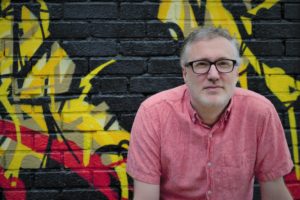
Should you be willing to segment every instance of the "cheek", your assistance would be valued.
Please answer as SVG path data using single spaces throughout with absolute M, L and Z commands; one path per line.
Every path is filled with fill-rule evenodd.
M 232 74 L 226 78 L 226 82 L 231 85 L 234 85 L 234 87 L 237 83 L 238 79 L 238 75 L 235 73 Z

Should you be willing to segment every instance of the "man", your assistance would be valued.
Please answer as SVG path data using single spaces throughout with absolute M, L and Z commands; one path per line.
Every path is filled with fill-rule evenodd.
M 282 126 L 274 106 L 265 98 L 259 94 L 236 87 L 238 79 L 238 66 L 240 62 L 239 50 L 236 40 L 230 36 L 228 32 L 219 28 L 204 28 L 193 31 L 187 38 L 183 46 L 181 54 L 181 62 L 184 85 L 157 94 L 149 98 L 140 106 L 133 125 L 127 164 L 127 172 L 134 178 L 134 200 L 172 199 L 177 200 L 187 199 L 192 200 L 210 199 L 217 200 L 252 200 L 254 177 L 259 181 L 263 200 L 287 200 L 292 199 L 284 183 L 282 176 L 290 172 L 293 167 Z

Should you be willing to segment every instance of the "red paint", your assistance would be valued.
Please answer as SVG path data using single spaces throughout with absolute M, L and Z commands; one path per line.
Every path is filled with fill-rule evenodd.
M 3 188 L 3 194 L 5 198 L 3 199 L 8 200 L 25 200 L 26 196 L 26 192 L 24 184 L 22 180 L 21 179 L 10 177 L 12 178 L 6 178 L 4 175 L 5 172 L 3 168 L 0 167 L 0 188 Z M 16 183 L 15 186 L 12 186 L 13 181 L 14 182 Z
M 293 172 L 292 172 L 284 177 L 285 182 L 288 188 L 292 195 L 294 200 L 300 200 L 300 180 L 297 180 L 296 175 L 294 170 Z
M 52 159 L 64 165 L 65 167 L 70 169 L 81 177 L 89 183 L 94 186 L 95 190 L 97 190 L 103 194 L 109 199 L 118 199 L 118 193 L 112 189 L 106 187 L 105 189 L 101 186 L 110 186 L 110 181 L 109 176 L 117 177 L 117 175 L 113 168 L 103 165 L 99 155 L 95 154 L 90 156 L 90 160 L 87 166 L 84 166 L 83 161 L 83 150 L 75 143 L 71 141 L 67 141 L 71 151 L 69 150 L 67 145 L 62 141 L 56 140 L 58 139 L 53 139 L 49 155 L 51 159 Z M 49 135 L 43 134 L 29 129 L 21 126 L 20 128 L 21 132 L 21 143 L 36 152 L 45 153 L 49 137 Z M 0 130 L 0 135 L 5 136 L 17 142 L 15 126 L 12 122 L 8 121 L 0 120 L 0 126 L 2 125 L 4 128 Z M 17 198 L 9 192 L 10 193 L 5 193 L 6 189 L 4 192 L 7 197 L 6 200 L 21 200 L 25 199 L 25 191 Z M 1 188 L 6 188 L 7 186 L 12 180 L 4 180 L 2 174 L 0 181 L 2 185 L 0 183 Z M 93 179 L 91 178 L 91 174 L 95 169 L 98 170 L 103 170 L 103 173 L 93 173 Z M 123 160 L 116 163 L 119 164 L 123 163 L 127 160 Z M 18 184 L 22 184 L 21 180 L 19 180 Z M 116 165 L 114 162 L 111 166 Z M 88 170 L 90 173 L 86 173 Z M 76 160 L 75 155 L 77 158 Z

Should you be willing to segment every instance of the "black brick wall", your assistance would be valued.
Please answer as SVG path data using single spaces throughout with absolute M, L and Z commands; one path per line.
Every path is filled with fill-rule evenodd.
M 157 0 L 117 0 L 113 1 L 103 0 L 46 0 L 49 11 L 49 29 L 50 35 L 28 64 L 36 63 L 43 56 L 47 57 L 51 51 L 51 47 L 55 41 L 62 47 L 66 54 L 75 64 L 75 71 L 67 75 L 62 70 L 48 76 L 55 76 L 66 75 L 65 80 L 69 79 L 71 83 L 69 90 L 55 96 L 55 100 L 61 104 L 59 112 L 65 101 L 77 98 L 82 94 L 84 88 L 81 84 L 81 80 L 99 66 L 111 60 L 116 60 L 90 80 L 91 88 L 84 100 L 94 106 L 104 102 L 109 106 L 108 111 L 125 131 L 130 132 L 136 111 L 143 100 L 158 92 L 183 84 L 178 56 L 184 33 L 175 22 L 164 23 L 158 17 L 159 7 L 161 2 Z M 243 41 L 249 48 L 253 54 L 259 62 L 268 65 L 271 69 L 280 68 L 283 72 L 275 75 L 289 76 L 295 84 L 295 88 L 290 87 L 289 95 L 294 91 L 298 92 L 298 99 L 294 101 L 292 105 L 295 111 L 296 127 L 291 127 L 287 109 L 288 102 L 282 102 L 266 84 L 266 77 L 275 74 L 258 74 L 251 65 L 247 69 L 247 80 L 248 88 L 266 96 L 275 105 L 286 132 L 287 140 L 293 156 L 293 146 L 291 130 L 296 130 L 296 134 L 300 137 L 300 43 L 300 0 L 282 0 L 268 9 L 262 9 L 254 15 L 247 13 L 247 8 L 259 5 L 262 1 L 253 1 L 246 3 L 239 0 L 222 0 L 222 4 L 235 19 L 235 23 L 240 32 Z M 91 183 L 79 176 L 86 169 L 81 169 L 75 173 L 66 166 L 50 159 L 47 163 L 46 169 L 20 169 L 20 176 L 26 188 L 7 189 L 0 184 L 0 200 L 5 200 L 5 190 L 16 200 L 23 190 L 26 190 L 26 199 L 30 200 L 45 199 L 85 199 L 107 199 L 101 192 L 96 192 Z M 112 190 L 117 194 L 115 199 L 120 199 L 122 187 L 117 179 L 109 178 L 111 185 L 103 186 L 103 190 Z M 28 67 L 20 72 L 11 72 L 14 77 L 14 85 L 22 83 L 32 68 Z M 35 98 L 25 100 L 27 105 L 39 105 L 46 102 L 50 102 L 50 98 L 46 97 Z M 10 42 L 21 43 L 13 38 L 11 34 L 0 40 L 0 50 Z M 249 17 L 251 21 L 251 35 L 245 29 L 240 17 Z M 14 87 L 9 87 L 6 94 L 11 94 L 8 99 L 10 102 L 19 101 L 14 99 L 12 94 L 19 95 L 21 90 L 16 91 Z M 52 115 L 46 110 L 32 110 L 31 114 L 35 112 L 43 115 L 45 120 L 51 120 Z M 1 119 L 11 119 L 4 107 L 0 106 Z M 54 133 L 58 129 L 53 125 L 48 131 L 52 138 L 58 137 Z M 61 156 L 62 163 L 66 149 L 55 149 L 55 153 Z M 261 199 L 259 189 L 256 183 L 254 195 L 255 200 Z M 4 56 L 15 59 L 19 58 L 12 53 L 5 51 Z M 169 29 L 175 31 L 178 35 L 178 40 L 173 38 Z M 297 186 L 296 190 L 300 189 L 299 180 L 290 182 Z M 129 197 L 132 198 L 132 180 L 130 180 Z M 91 173 L 98 168 L 90 165 L 90 170 L 85 173 Z M 110 153 L 115 153 L 115 147 L 107 147 Z M 0 155 L 0 163 L 5 163 L 4 158 Z M 14 114 L 21 115 L 20 110 L 16 110 Z M 0 178 L 4 175 L 0 167 Z M 4 124 L 0 124 L 0 129 L 4 128 Z M 0 148 L 4 139 L 0 139 Z M 29 6 L 35 1 L 28 1 Z M 1 91 L 0 96 L 7 95 Z M 300 191 L 298 195 L 296 199 L 300 199 Z M 7 78 L 2 73 L 1 78 Z M 31 116 L 24 114 L 24 118 Z M 22 3 L 14 1 L 18 5 Z M 72 132 L 66 129 L 66 133 Z M 223 20 L 221 16 L 219 21 Z

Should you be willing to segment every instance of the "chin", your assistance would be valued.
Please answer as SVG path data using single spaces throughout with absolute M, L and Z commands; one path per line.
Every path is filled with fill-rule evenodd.
M 214 97 L 216 96 L 210 97 L 200 97 L 198 100 L 203 106 L 208 107 L 222 107 L 227 105 L 230 99 L 229 96 L 221 95 L 223 96 Z

